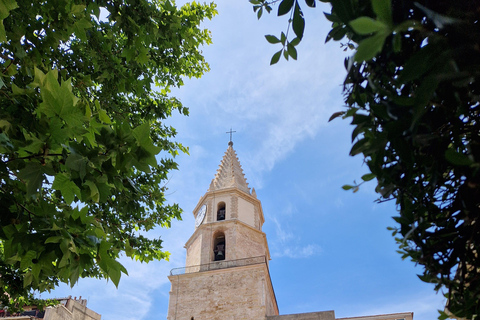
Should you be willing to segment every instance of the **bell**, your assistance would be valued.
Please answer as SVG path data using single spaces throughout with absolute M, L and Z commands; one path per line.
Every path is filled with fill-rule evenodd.
M 217 254 L 218 257 L 223 257 L 224 255 L 222 251 L 218 251 Z

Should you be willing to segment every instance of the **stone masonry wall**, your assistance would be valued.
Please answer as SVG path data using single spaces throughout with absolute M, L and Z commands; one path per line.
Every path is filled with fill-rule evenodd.
M 201 264 L 201 249 L 203 233 L 198 233 L 196 237 L 192 242 L 187 249 L 186 262 L 186 266 L 196 266 Z
M 101 315 L 91 310 L 84 305 L 72 299 L 69 299 L 66 306 L 61 304 L 57 306 L 53 307 L 46 308 L 45 313 L 44 319 L 53 320 L 101 320 Z
M 266 249 L 267 245 L 265 241 L 264 234 L 255 230 L 242 226 L 236 228 L 235 232 L 236 232 L 235 236 L 236 240 L 235 246 L 236 252 L 236 259 L 249 258 L 247 257 L 267 256 Z
M 322 312 L 317 312 L 305 313 L 295 314 L 283 315 L 269 316 L 268 315 L 267 320 L 335 320 L 335 315 L 334 311 L 324 311 Z
M 189 274 L 168 277 L 172 283 L 169 302 L 168 320 L 199 320 L 265 320 L 268 305 L 273 295 L 267 282 L 266 268 L 264 264 L 256 265 Z

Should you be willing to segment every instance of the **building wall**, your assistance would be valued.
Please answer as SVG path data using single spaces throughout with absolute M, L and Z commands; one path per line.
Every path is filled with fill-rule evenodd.
M 65 306 L 61 304 L 54 307 L 50 307 L 46 308 L 45 313 L 44 320 L 101 320 L 101 315 L 89 309 L 83 304 L 73 299 L 69 299 Z
M 241 198 L 238 198 L 238 219 L 253 227 L 255 227 L 255 220 L 254 206 L 252 203 L 245 200 Z
M 267 313 L 276 312 L 273 314 L 278 314 L 278 309 L 272 310 L 276 303 L 270 281 L 266 264 L 230 268 L 169 277 L 172 284 L 170 294 L 168 320 L 224 320 L 264 320 Z
M 266 251 L 267 245 L 264 233 L 257 230 L 249 228 L 239 224 L 235 230 L 236 246 L 236 259 L 241 259 L 249 257 L 268 256 Z
M 213 242 L 216 234 L 223 233 L 225 237 L 226 260 L 234 260 L 254 257 L 265 256 L 269 259 L 268 245 L 266 241 L 266 237 L 263 232 L 238 220 L 227 220 L 223 221 L 215 222 L 200 225 L 192 236 L 187 242 L 185 246 L 187 248 L 186 267 L 207 264 L 213 262 Z
M 187 248 L 186 263 L 186 267 L 192 266 L 196 266 L 201 264 L 201 250 L 203 233 L 196 233 L 195 238 Z
M 297 314 L 281 315 L 273 316 L 269 316 L 268 315 L 267 320 L 335 320 L 335 316 L 334 311 L 325 311 L 321 312 L 303 313 Z
M 407 312 L 403 313 L 397 313 L 389 314 L 377 315 L 367 316 L 355 317 L 341 318 L 335 319 L 338 320 L 413 320 L 413 313 L 411 312 Z

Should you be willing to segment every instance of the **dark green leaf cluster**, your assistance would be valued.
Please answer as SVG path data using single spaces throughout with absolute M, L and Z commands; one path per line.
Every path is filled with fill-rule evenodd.
M 402 1 L 386 1 L 374 0 L 370 1 L 351 1 L 353 12 L 345 13 L 343 7 L 332 1 L 332 16 L 340 21 L 335 23 L 347 30 L 345 34 L 356 46 L 356 54 L 346 62 L 348 74 L 345 83 L 345 99 L 348 109 L 343 116 L 352 119 L 353 130 L 351 155 L 363 154 L 370 171 L 377 179 L 377 190 L 384 199 L 395 199 L 399 209 L 399 216 L 393 218 L 400 226 L 393 229 L 402 255 L 424 266 L 423 281 L 435 283 L 437 290 L 447 288 L 448 311 L 458 317 L 473 319 L 480 311 L 480 237 L 480 94 L 480 35 L 479 14 L 470 1 L 438 4 Z
M 178 7 L 170 0 L 68 0 L 46 1 L 6 0 L 0 4 L 0 155 L 0 302 L 7 304 L 17 303 L 34 290 L 50 290 L 60 281 L 74 285 L 80 277 L 105 277 L 118 285 L 121 274 L 128 272 L 117 260 L 122 253 L 139 261 L 168 258 L 168 253 L 162 251 L 161 239 L 148 239 L 141 233 L 157 226 L 169 227 L 172 219 L 179 219 L 181 211 L 177 205 L 167 205 L 165 197 L 167 173 L 177 168 L 174 158 L 179 151 L 186 152 L 186 148 L 174 141 L 176 130 L 162 122 L 175 111 L 188 115 L 188 110 L 175 98 L 169 96 L 170 87 L 183 85 L 183 77 L 199 77 L 209 69 L 198 47 L 211 42 L 209 31 L 199 28 L 200 22 L 216 13 L 214 4 L 189 4 Z
M 399 215 L 393 219 L 399 224 L 392 231 L 398 242 L 403 258 L 409 258 L 425 268 L 421 280 L 436 284 L 436 290 L 446 289 L 447 307 L 439 318 L 445 318 L 449 313 L 464 319 L 475 319 L 480 313 L 480 58 L 480 12 L 478 2 L 466 0 L 457 1 L 361 0 L 330 0 L 331 12 L 324 14 L 333 25 L 325 41 L 347 39 L 347 47 L 356 51 L 353 57 L 344 61 L 347 72 L 344 88 L 347 110 L 335 113 L 330 120 L 339 117 L 351 119 L 353 127 L 351 156 L 362 154 L 371 172 L 363 176 L 360 184 L 346 185 L 342 189 L 357 191 L 361 184 L 376 177 L 377 183 L 376 191 L 382 195 L 379 201 L 396 200 Z M 283 0 L 278 8 L 290 7 L 291 0 Z

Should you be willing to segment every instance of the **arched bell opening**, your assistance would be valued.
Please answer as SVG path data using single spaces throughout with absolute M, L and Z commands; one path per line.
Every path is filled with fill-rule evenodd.
M 216 235 L 214 239 L 213 248 L 213 252 L 214 256 L 213 260 L 216 261 L 220 261 L 225 260 L 226 256 L 226 249 L 225 236 L 223 232 L 221 232 Z
M 225 202 L 219 202 L 217 206 L 217 221 L 225 220 L 226 216 L 226 207 Z

